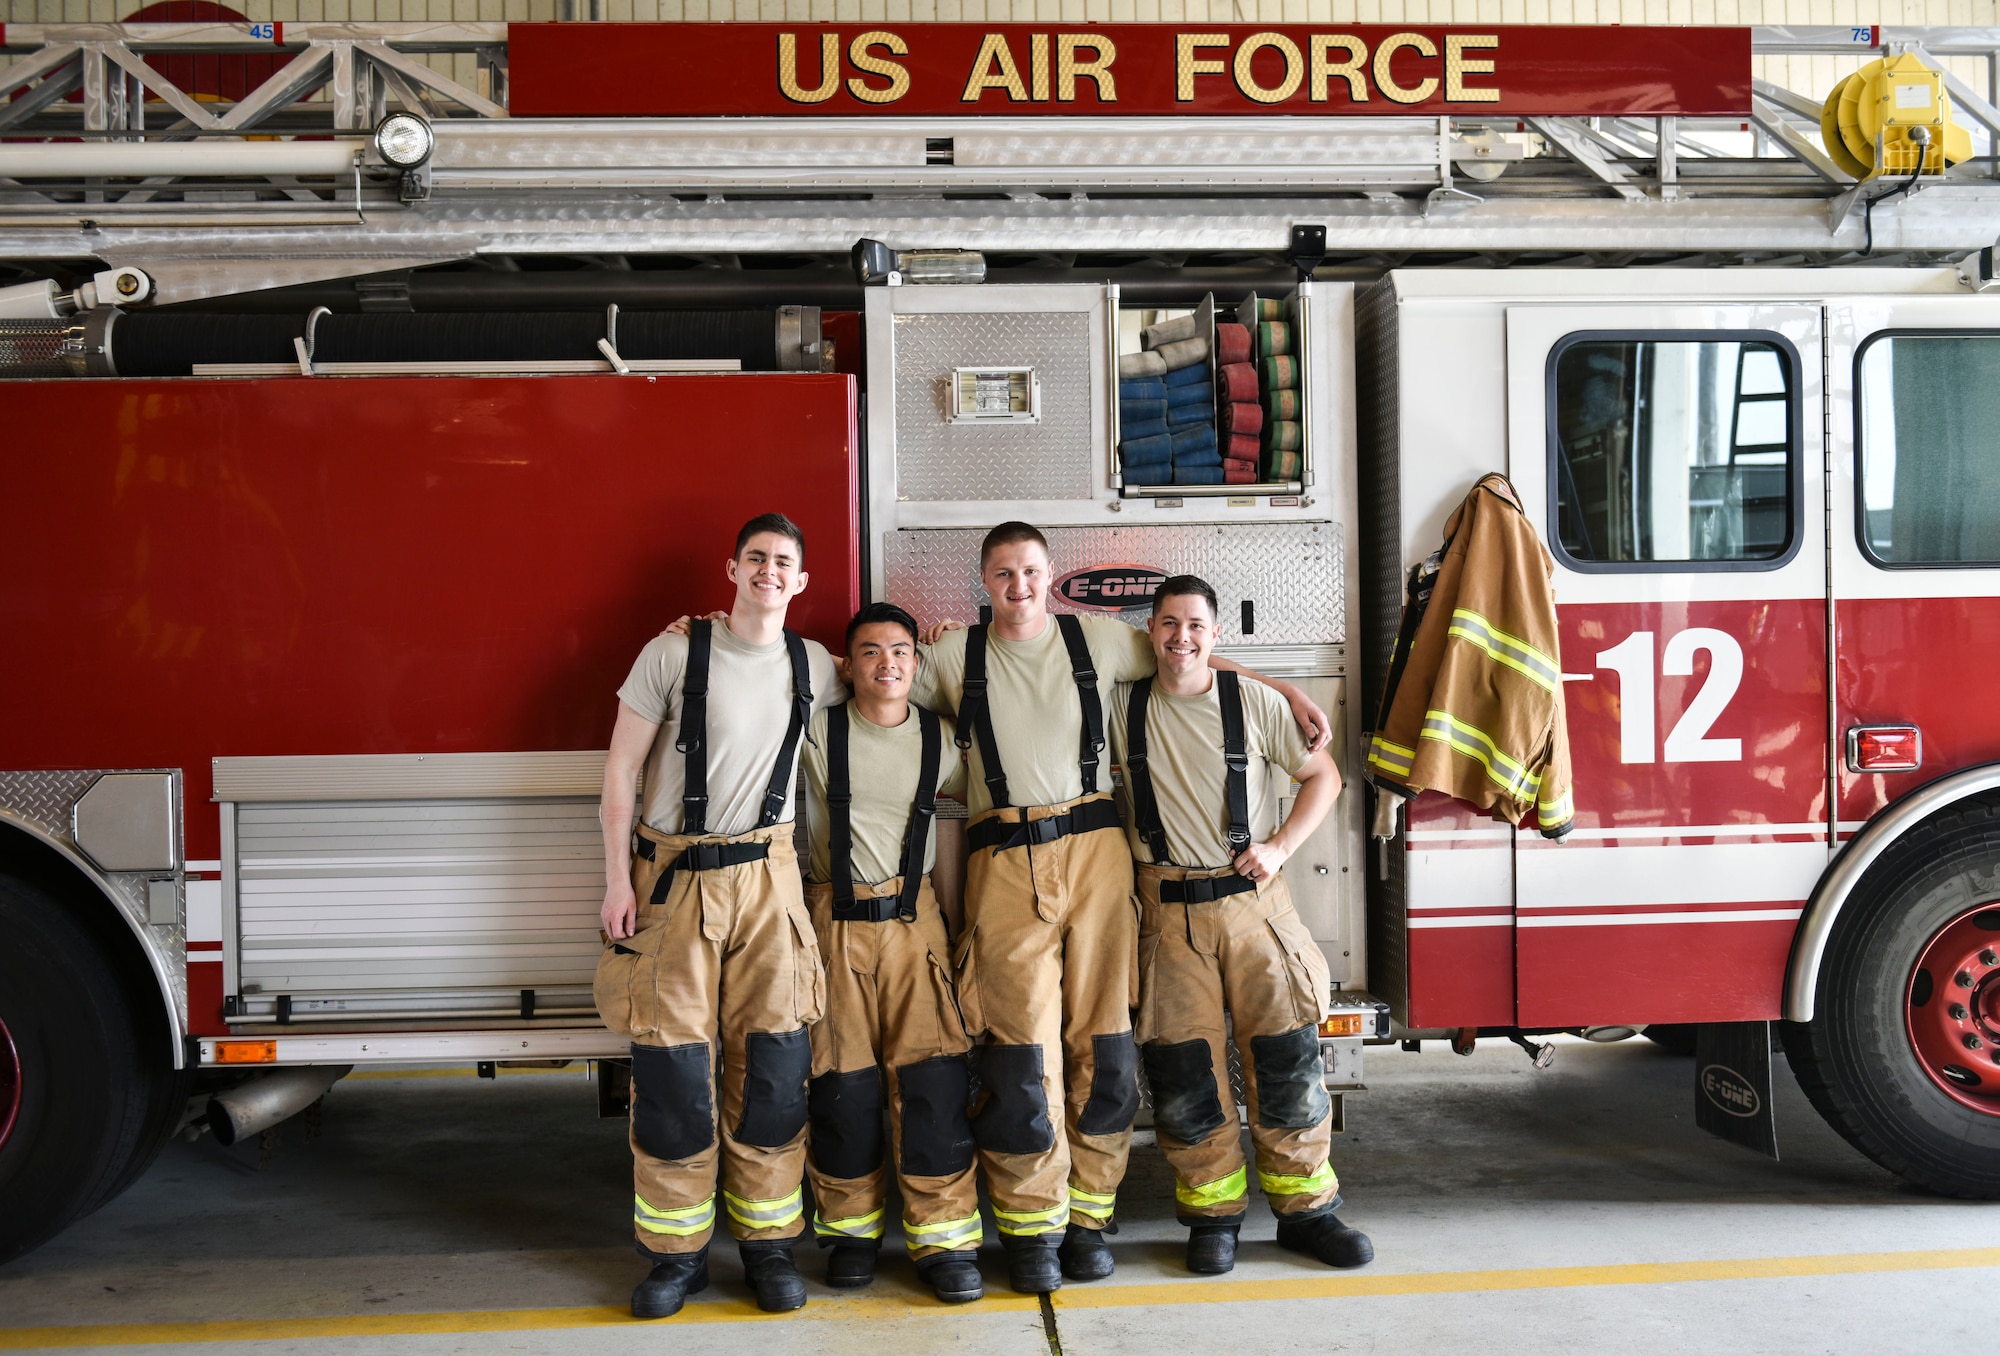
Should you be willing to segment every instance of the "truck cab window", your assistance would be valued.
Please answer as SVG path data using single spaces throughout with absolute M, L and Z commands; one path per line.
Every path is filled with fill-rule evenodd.
M 1576 563 L 1776 562 L 1792 545 L 1795 453 L 1793 354 L 1776 340 L 1579 338 L 1560 346 L 1551 357 L 1549 449 L 1560 550 Z
M 2000 564 L 2000 404 L 2000 334 L 1929 334 L 1881 335 L 1864 346 L 1858 365 L 1861 533 L 1866 552 L 1884 566 Z

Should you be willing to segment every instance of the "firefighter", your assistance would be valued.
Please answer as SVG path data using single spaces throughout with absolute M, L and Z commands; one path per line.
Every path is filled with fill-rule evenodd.
M 804 1227 L 802 1196 L 811 1051 L 807 1027 L 821 1016 L 824 975 L 812 923 L 804 904 L 791 823 L 797 749 L 813 712 L 844 696 L 830 654 L 784 627 L 789 601 L 807 586 L 802 535 L 788 517 L 767 513 L 743 525 L 727 570 L 736 594 L 726 622 L 696 621 L 685 636 L 661 634 L 643 648 L 624 685 L 608 756 L 601 807 L 608 880 L 601 918 L 608 941 L 596 970 L 595 997 L 606 1025 L 633 1040 L 630 1141 L 635 1161 L 634 1224 L 638 1250 L 653 1266 L 631 1297 L 634 1317 L 668 1317 L 708 1283 L 707 1252 L 720 1205 L 761 1309 L 797 1310 L 807 1298 L 791 1252 Z M 644 769 L 644 818 L 634 826 L 635 780 Z
M 1330 998 L 1329 972 L 1320 950 L 1293 909 L 1281 867 L 1331 810 L 1341 783 L 1328 752 L 1311 750 L 1277 692 L 1209 665 L 1217 630 L 1217 597 L 1207 582 L 1184 574 L 1159 585 L 1147 629 L 1158 672 L 1119 691 L 1111 717 L 1112 754 L 1124 770 L 1123 800 L 1140 901 L 1140 1000 L 1135 1029 L 1152 1094 L 1159 1142 L 1176 1175 L 1177 1216 L 1190 1228 L 1186 1265 L 1197 1274 L 1231 1271 L 1247 1199 L 1247 1173 L 1228 1070 L 1225 1013 L 1232 1019 L 1260 1185 L 1278 1220 L 1277 1243 L 1341 1268 L 1372 1260 L 1369 1238 L 1338 1220 L 1338 1182 L 1329 1161 L 1332 1110 L 1323 1082 L 1318 1032 Z M 1270 769 L 1290 774 L 1301 789 L 1280 827 Z
M 1010 521 L 991 530 L 982 544 L 980 575 L 992 601 L 993 622 L 940 633 L 918 676 L 913 699 L 956 716 L 959 745 L 970 749 L 966 927 L 954 962 L 967 1030 L 989 1038 L 977 1056 L 981 1091 L 972 1126 L 1016 1292 L 1036 1293 L 1111 1274 L 1114 1261 L 1101 1233 L 1112 1220 L 1139 1097 L 1130 1010 L 1137 1002 L 1132 871 L 1104 763 L 1104 705 L 1114 684 L 1148 676 L 1155 663 L 1145 634 L 1114 619 L 1053 616 L 1046 610 L 1050 568 L 1046 539 L 1030 524 Z M 1324 740 L 1326 716 L 1298 693 L 1299 716 Z
M 813 1228 L 829 1251 L 825 1282 L 838 1288 L 869 1285 L 885 1227 L 887 1183 L 881 1112 L 888 1110 L 888 1144 L 902 1201 L 905 1242 L 920 1274 L 944 1303 L 975 1301 L 984 1293 L 975 1257 L 982 1238 L 968 1110 L 968 1039 L 951 989 L 949 938 L 929 877 L 936 856 L 932 825 L 937 794 L 963 795 L 964 770 L 951 723 L 907 700 L 918 665 L 916 622 L 898 606 L 872 602 L 848 624 L 846 648 L 852 699 L 813 716 L 805 759 L 809 853 L 805 893 L 827 967 L 826 1013 L 812 1029 L 809 1177 L 816 1206 Z

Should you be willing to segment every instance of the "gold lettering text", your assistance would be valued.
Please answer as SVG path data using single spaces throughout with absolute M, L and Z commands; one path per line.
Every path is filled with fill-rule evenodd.
M 1176 35 L 1176 101 L 1181 102 L 1194 101 L 1194 78 L 1199 75 L 1226 73 L 1229 64 L 1222 60 L 1199 59 L 1194 55 L 1198 49 L 1229 46 L 1230 39 L 1227 33 L 1182 33 Z
M 882 47 L 894 56 L 908 56 L 907 42 L 894 33 L 885 31 L 870 31 L 857 36 L 849 46 L 848 58 L 856 68 L 870 75 L 889 78 L 890 84 L 883 88 L 872 87 L 860 78 L 850 78 L 846 85 L 852 96 L 861 101 L 876 104 L 891 103 L 903 97 L 910 89 L 910 78 L 906 68 L 874 55 L 869 48 Z
M 1099 103 L 1117 102 L 1115 81 L 1110 68 L 1117 55 L 1115 44 L 1107 37 L 1091 34 L 1057 34 L 1057 95 L 1059 102 L 1075 101 L 1077 80 L 1087 78 L 1094 82 Z M 1079 61 L 1076 56 L 1080 49 L 1088 49 L 1095 55 L 1092 61 Z
M 1233 65 L 1235 83 L 1244 96 L 1261 103 L 1279 103 L 1289 98 L 1298 90 L 1303 78 L 1303 60 L 1299 47 L 1288 37 L 1279 33 L 1266 31 L 1251 35 L 1236 49 Z M 1284 73 L 1278 85 L 1268 87 L 1258 84 L 1253 73 L 1252 65 L 1257 52 L 1267 47 L 1277 50 L 1284 58 Z
M 820 34 L 820 85 L 809 90 L 800 84 L 798 77 L 798 46 L 796 33 L 785 32 L 778 35 L 778 75 L 781 92 L 791 101 L 801 103 L 819 103 L 831 98 L 838 90 L 840 82 L 838 34 L 832 31 Z
M 1376 50 L 1373 67 L 1376 86 L 1391 100 L 1405 104 L 1415 104 L 1430 98 L 1437 90 L 1439 82 L 1435 77 L 1427 77 L 1410 88 L 1397 85 L 1392 75 L 1391 62 L 1396 52 L 1407 46 L 1425 58 L 1434 58 L 1438 55 L 1436 45 L 1421 33 L 1403 32 L 1388 37 Z
M 1310 80 L 1309 99 L 1314 102 L 1328 101 L 1330 79 L 1338 77 L 1347 81 L 1349 101 L 1357 103 L 1368 101 L 1367 82 L 1362 69 L 1367 57 L 1367 45 L 1356 36 L 1337 34 L 1314 34 L 1310 39 Z M 1328 59 L 1335 48 L 1343 50 L 1348 58 L 1343 62 L 1333 62 Z
M 1025 102 L 1028 98 L 1028 91 L 1003 33 L 986 33 L 972 66 L 962 97 L 962 102 L 978 103 L 986 89 L 1003 89 L 1011 102 Z
M 1501 90 L 1496 87 L 1470 87 L 1465 84 L 1466 75 L 1491 74 L 1496 68 L 1493 60 L 1467 59 L 1463 53 L 1468 49 L 1497 49 L 1500 39 L 1498 34 L 1447 34 L 1445 38 L 1445 98 L 1448 102 L 1497 103 L 1501 98 Z
M 1030 88 L 1033 101 L 1046 103 L 1050 98 L 1050 47 L 1048 34 L 1037 33 L 1030 36 L 1031 52 Z

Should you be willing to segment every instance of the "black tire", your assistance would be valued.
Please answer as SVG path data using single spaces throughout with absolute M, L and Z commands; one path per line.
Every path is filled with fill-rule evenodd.
M 1642 1034 L 1669 1054 L 1678 1057 L 1693 1057 L 1696 1049 L 1696 1024 L 1685 1023 L 1681 1024 L 1658 1024 L 1648 1025 Z
M 1933 934 L 1974 905 L 2000 896 L 2000 805 L 1972 804 L 1952 809 L 1921 825 L 1877 860 L 1847 903 L 1830 935 L 1818 982 L 1814 1022 L 1780 1024 L 1785 1051 L 1800 1084 L 1823 1117 L 1864 1155 L 1906 1180 L 1945 1195 L 1974 1199 L 2000 1199 L 2000 1115 L 1982 1113 L 1950 1097 L 1930 1078 L 1911 1044 L 1906 1005 L 1913 968 Z
M 162 1091 L 177 1085 L 158 1019 L 135 1011 L 132 997 L 117 977 L 118 967 L 57 898 L 21 880 L 0 875 L 0 1017 L 12 1039 L 20 1073 L 20 1106 L 11 1132 L 0 1146 L 0 1264 L 26 1252 L 113 1196 L 148 1166 L 163 1137 Z

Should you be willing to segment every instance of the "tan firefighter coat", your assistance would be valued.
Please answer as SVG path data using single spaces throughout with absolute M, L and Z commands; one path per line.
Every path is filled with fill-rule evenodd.
M 1531 813 L 1544 836 L 1560 839 L 1572 829 L 1574 811 L 1551 559 L 1504 475 L 1484 476 L 1446 522 L 1444 546 L 1411 573 L 1402 623 L 1368 760 L 1370 779 L 1409 794 L 1430 789 L 1462 799 L 1517 825 Z

